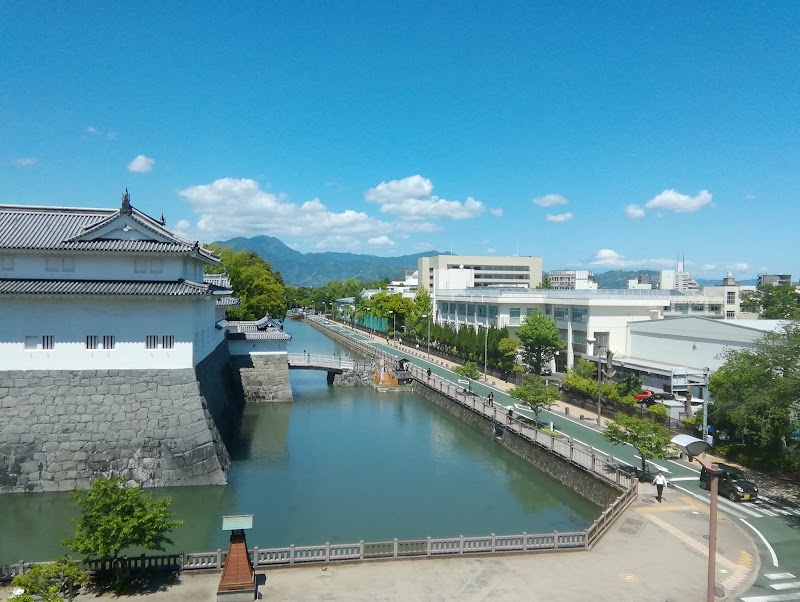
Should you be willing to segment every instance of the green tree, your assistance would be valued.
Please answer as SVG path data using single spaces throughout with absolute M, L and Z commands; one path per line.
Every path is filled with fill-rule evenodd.
M 800 320 L 800 293 L 794 285 L 763 285 L 751 292 L 742 293 L 742 307 L 745 311 L 757 313 L 764 319 L 779 319 Z
M 214 268 L 226 271 L 229 275 L 234 293 L 242 302 L 240 306 L 229 309 L 227 313 L 229 320 L 254 320 L 262 318 L 267 314 L 274 317 L 279 317 L 285 315 L 287 307 L 286 291 L 280 274 L 272 271 L 270 264 L 253 252 L 242 251 L 236 252 L 229 248 L 224 248 L 214 245 L 209 245 L 210 249 L 221 257 L 220 265 Z
M 65 599 L 73 600 L 75 596 L 75 587 L 88 582 L 88 574 L 68 557 L 64 556 L 49 564 L 36 564 L 22 575 L 13 578 L 12 585 L 23 589 L 25 593 L 21 596 L 14 598 L 15 602 L 33 602 L 39 598 L 42 602 L 57 602 Z
M 664 457 L 671 440 L 670 432 L 664 427 L 658 424 L 632 416 L 618 413 L 615 421 L 609 423 L 603 437 L 608 441 L 615 444 L 628 444 L 634 447 L 639 453 L 642 463 L 642 471 L 646 472 L 646 463 L 647 459 Z
M 589 361 L 583 358 L 579 358 L 574 367 L 574 371 L 577 376 L 590 380 L 596 380 L 598 371 L 596 364 Z
M 545 273 L 543 273 L 541 283 L 535 288 L 540 289 L 551 289 L 552 287 L 551 280 L 549 274 Z
M 134 547 L 156 550 L 164 550 L 164 545 L 173 543 L 167 534 L 184 523 L 180 520 L 170 520 L 175 515 L 169 511 L 171 498 L 152 499 L 152 493 L 145 493 L 142 488 L 126 486 L 121 477 L 116 476 L 109 478 L 96 478 L 88 488 L 75 488 L 70 495 L 82 511 L 80 516 L 72 521 L 77 525 L 74 537 L 63 540 L 62 545 L 88 558 L 100 558 L 115 561 L 122 551 Z
M 560 398 L 559 392 L 554 388 L 546 386 L 544 382 L 539 378 L 535 376 L 526 376 L 521 385 L 514 387 L 509 391 L 509 395 L 514 398 L 519 400 L 530 408 L 534 412 L 537 426 L 539 422 L 539 413 L 543 410 L 549 409 L 552 405 L 552 403 Z
M 556 353 L 563 348 L 556 323 L 541 312 L 535 311 L 526 316 L 516 335 L 520 340 L 525 352 L 527 364 L 539 375 L 545 363 L 550 362 Z
M 426 339 L 428 331 L 428 325 L 433 322 L 434 318 L 432 311 L 432 301 L 428 292 L 424 289 L 419 289 L 416 294 L 406 320 L 407 329 L 415 334 L 416 338 L 420 340 Z
M 767 333 L 753 348 L 727 351 L 722 354 L 726 363 L 709 378 L 709 389 L 715 401 L 709 408 L 709 421 L 718 430 L 725 430 L 736 440 L 758 450 L 763 454 L 785 451 L 792 431 L 791 419 L 800 409 L 800 323 L 792 320 L 784 323 L 778 331 Z
M 465 365 L 458 366 L 453 369 L 453 372 L 467 379 L 476 380 L 480 378 L 480 372 L 475 362 L 469 361 L 464 364 Z
M 505 373 L 513 370 L 515 366 L 517 353 L 521 343 L 518 339 L 507 337 L 500 340 L 497 345 L 497 353 L 498 359 L 497 364 L 501 371 Z

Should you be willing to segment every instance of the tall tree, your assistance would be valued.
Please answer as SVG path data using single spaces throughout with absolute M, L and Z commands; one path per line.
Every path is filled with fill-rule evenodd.
M 742 293 L 742 306 L 745 311 L 758 313 L 763 319 L 781 319 L 800 320 L 800 293 L 795 285 L 768 285 L 758 286 L 755 291 Z
M 164 545 L 173 543 L 168 534 L 184 522 L 180 520 L 171 520 L 174 514 L 169 511 L 171 498 L 152 499 L 152 493 L 145 493 L 141 487 L 127 487 L 121 477 L 116 476 L 108 479 L 100 477 L 94 480 L 88 489 L 76 488 L 70 494 L 81 510 L 80 516 L 72 521 L 77 525 L 74 537 L 63 540 L 62 544 L 75 552 L 90 558 L 117 559 L 122 551 L 134 547 L 152 550 L 164 550 Z
M 657 458 L 663 458 L 671 441 L 671 434 L 664 426 L 626 414 L 618 413 L 614 421 L 609 423 L 603 435 L 606 440 L 615 444 L 629 444 L 638 451 L 642 462 L 642 471 L 646 472 L 647 468 L 646 463 L 648 459 Z
M 221 257 L 220 268 L 228 272 L 234 292 L 242 301 L 241 305 L 228 310 L 228 318 L 236 320 L 253 320 L 262 318 L 267 313 L 274 317 L 286 315 L 286 294 L 280 275 L 273 272 L 269 263 L 263 260 L 255 253 L 243 251 L 235 252 L 229 248 L 224 248 L 214 245 L 208 247 Z
M 507 373 L 512 371 L 516 363 L 517 353 L 521 343 L 518 339 L 507 337 L 500 340 L 497 345 L 497 364 L 503 373 Z
M 551 361 L 557 351 L 563 348 L 556 323 L 541 312 L 535 311 L 526 316 L 522 324 L 516 333 L 525 351 L 526 363 L 539 375 L 544 364 Z
M 530 408 L 534 412 L 537 426 L 539 422 L 539 413 L 543 410 L 549 409 L 552 405 L 552 403 L 560 398 L 560 394 L 557 389 L 547 386 L 540 378 L 533 376 L 526 376 L 521 385 L 513 388 L 508 392 L 510 396 L 521 401 Z
M 792 432 L 791 419 L 800 412 L 800 322 L 786 321 L 778 331 L 766 334 L 752 349 L 730 350 L 724 352 L 725 364 L 709 378 L 709 389 L 715 401 L 710 407 L 709 418 L 717 430 L 726 430 L 735 439 L 767 453 L 784 450 Z
M 420 340 L 427 337 L 428 329 L 428 325 L 434 321 L 434 317 L 432 311 L 432 301 L 428 292 L 424 289 L 418 289 L 406 320 L 408 330 L 413 331 Z

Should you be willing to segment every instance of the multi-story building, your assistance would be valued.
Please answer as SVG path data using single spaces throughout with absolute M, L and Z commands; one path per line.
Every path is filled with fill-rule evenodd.
M 598 289 L 598 283 L 593 273 L 589 271 L 581 270 L 557 270 L 549 272 L 550 286 L 551 289 L 560 290 L 587 290 Z
M 762 274 L 758 276 L 758 286 L 767 285 L 791 285 L 791 274 Z
M 447 286 L 441 285 L 446 281 L 453 281 L 470 278 L 474 287 L 508 287 L 535 288 L 542 283 L 542 259 L 538 257 L 529 257 L 511 256 L 507 257 L 479 256 L 440 255 L 432 257 L 423 257 L 418 259 L 418 286 L 433 295 L 436 290 L 446 288 L 457 288 L 453 285 Z M 451 271 L 457 273 L 448 275 Z

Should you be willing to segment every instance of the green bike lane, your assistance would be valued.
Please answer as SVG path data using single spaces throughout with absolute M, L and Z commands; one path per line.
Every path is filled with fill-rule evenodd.
M 745 602 L 775 602 L 800 600 L 800 509 L 786 503 L 767 497 L 755 503 L 737 503 L 719 497 L 718 509 L 734 519 L 755 541 L 760 557 L 760 571 L 754 584 L 741 599 Z M 333 329 L 393 356 L 406 358 L 411 362 L 452 383 L 459 389 L 468 389 L 484 398 L 492 391 L 495 405 L 507 409 L 512 407 L 515 413 L 534 421 L 534 414 L 520 406 L 506 391 L 511 385 L 472 380 L 465 385 L 462 378 L 447 367 L 427 358 L 421 353 L 388 344 L 362 333 L 337 326 Z M 555 431 L 576 443 L 592 449 L 599 458 L 623 469 L 634 467 L 641 468 L 642 462 L 634 448 L 628 445 L 613 444 L 605 440 L 595 418 L 590 422 L 574 415 L 544 410 L 539 413 L 539 421 L 547 426 L 552 423 Z M 699 465 L 686 462 L 677 458 L 667 458 L 647 462 L 649 472 L 662 471 L 670 482 L 669 490 L 680 491 L 705 504 L 710 504 L 710 494 L 699 487 Z

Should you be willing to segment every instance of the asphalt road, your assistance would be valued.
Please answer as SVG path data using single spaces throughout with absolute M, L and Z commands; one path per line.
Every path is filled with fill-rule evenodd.
M 753 502 L 733 502 L 719 497 L 719 510 L 737 521 L 753 538 L 759 550 L 761 564 L 759 574 L 754 584 L 740 600 L 744 602 L 779 602 L 800 600 L 800 509 L 795 504 L 767 496 Z M 641 459 L 634 448 L 628 445 L 616 445 L 606 441 L 595 421 L 588 422 L 573 414 L 569 416 L 545 410 L 538 415 L 540 422 L 553 424 L 556 431 L 578 443 L 595 450 L 598 455 L 610 457 L 619 466 L 641 467 Z M 692 465 L 674 457 L 646 463 L 651 471 L 661 470 L 670 482 L 672 490 L 678 490 L 706 504 L 710 504 L 710 494 L 699 487 L 699 464 Z M 393 355 L 402 355 L 414 363 L 463 388 L 458 382 L 461 377 L 442 365 L 414 355 L 407 350 L 391 346 L 373 338 L 335 323 L 324 325 Z M 493 386 L 490 382 L 470 381 L 471 390 L 484 397 L 491 391 L 497 406 L 514 407 L 515 412 L 533 420 L 534 414 L 516 403 L 505 391 L 510 386 L 505 383 Z

